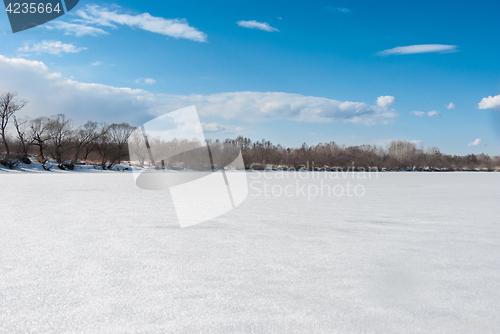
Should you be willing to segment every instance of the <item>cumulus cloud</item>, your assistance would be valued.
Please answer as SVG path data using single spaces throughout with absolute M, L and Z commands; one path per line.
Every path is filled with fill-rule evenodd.
M 260 22 L 253 20 L 247 21 L 241 20 L 237 22 L 237 25 L 243 27 L 248 28 L 257 29 L 265 31 L 272 32 L 274 31 L 279 32 L 279 30 L 275 28 L 270 26 L 267 22 Z
M 493 109 L 500 110 L 500 95 L 495 95 L 497 96 L 491 96 L 483 98 L 478 104 L 479 109 Z
M 387 107 L 391 107 L 394 105 L 395 101 L 395 97 L 393 96 L 382 96 L 378 97 L 376 102 L 377 104 L 377 106 L 386 108 Z
M 25 43 L 23 47 L 18 48 L 17 52 L 33 52 L 38 54 L 43 53 L 47 53 L 55 55 L 60 55 L 63 53 L 77 53 L 87 48 L 83 47 L 77 48 L 75 45 L 62 43 L 61 41 L 49 40 L 45 40 L 38 43 Z
M 445 105 L 446 108 L 450 110 L 452 109 L 456 109 L 456 107 L 454 103 L 452 102 L 451 102 L 447 105 Z
M 412 140 L 409 142 L 416 145 L 420 145 L 421 144 L 421 140 Z
M 71 23 L 60 21 L 56 21 L 51 24 L 45 25 L 47 29 L 51 30 L 55 29 L 64 31 L 64 35 L 74 35 L 78 37 L 85 36 L 85 35 L 96 36 L 105 34 L 109 34 L 102 29 L 90 26 L 83 24 L 75 23 Z
M 0 91 L 18 91 L 21 98 L 31 100 L 22 112 L 34 117 L 51 114 L 64 113 L 77 121 L 85 121 L 89 119 L 98 121 L 119 122 L 126 121 L 135 124 L 151 118 L 186 106 L 195 105 L 199 112 L 200 116 L 217 117 L 255 123 L 281 119 L 302 122 L 348 122 L 368 125 L 392 123 L 397 114 L 394 109 L 359 102 L 341 101 L 325 98 L 278 92 L 230 92 L 205 95 L 179 95 L 153 94 L 145 90 L 116 87 L 93 83 L 84 83 L 63 77 L 60 73 L 52 72 L 44 63 L 20 58 L 7 58 L 0 55 Z
M 453 45 L 431 44 L 423 44 L 421 45 L 413 45 L 401 47 L 397 47 L 390 49 L 385 50 L 377 53 L 377 55 L 383 56 L 392 55 L 405 55 L 409 54 L 430 53 L 447 53 L 454 52 L 458 51 L 457 46 Z
M 203 130 L 206 132 L 219 132 L 225 130 L 226 128 L 222 125 L 215 122 L 211 122 L 213 123 L 202 123 Z
M 77 10 L 76 15 L 80 18 L 73 21 L 73 23 L 57 22 L 53 25 L 49 25 L 50 28 L 65 30 L 65 34 L 75 34 L 76 36 L 106 34 L 104 30 L 96 27 L 106 27 L 117 28 L 117 25 L 124 25 L 135 28 L 176 38 L 181 38 L 201 42 L 205 42 L 207 38 L 206 34 L 189 25 L 186 19 L 167 19 L 160 17 L 156 17 L 146 13 L 135 15 L 119 13 L 117 10 L 113 11 L 106 8 L 95 5 L 88 5 L 83 9 Z
M 438 111 L 435 110 L 427 112 L 427 116 L 430 117 L 440 116 L 442 114 Z
M 471 146 L 485 146 L 485 145 L 480 138 L 475 139 L 473 142 L 472 142 L 468 144 L 469 148 Z
M 59 73 L 51 71 L 44 63 L 20 58 L 8 58 L 0 55 L 0 91 L 17 91 L 20 98 L 30 101 L 21 113 L 31 117 L 47 116 L 62 113 L 66 114 L 77 122 L 84 122 L 88 120 L 115 122 L 127 121 L 133 124 L 148 118 L 147 114 L 152 114 L 160 112 L 157 100 L 154 95 L 144 90 L 127 88 L 120 88 L 94 83 L 84 83 L 64 77 Z
M 156 81 L 155 79 L 147 78 L 138 78 L 140 79 L 136 79 L 135 82 L 136 83 L 144 85 L 151 85 L 156 83 Z
M 426 115 L 426 113 L 421 111 L 412 111 L 410 114 L 414 115 L 418 117 L 422 117 Z
M 236 119 L 248 122 L 260 122 L 278 119 L 284 119 L 302 122 L 349 122 L 370 125 L 379 123 L 386 124 L 392 122 L 397 115 L 393 109 L 370 105 L 361 102 L 339 101 L 325 98 L 278 92 L 230 92 L 207 95 L 175 96 L 180 106 L 195 104 L 203 116 L 219 116 L 228 119 Z

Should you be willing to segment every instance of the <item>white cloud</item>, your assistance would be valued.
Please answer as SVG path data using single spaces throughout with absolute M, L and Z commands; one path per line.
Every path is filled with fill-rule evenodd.
M 483 98 L 478 104 L 479 109 L 493 109 L 500 110 L 500 95 L 495 95 L 497 96 L 491 96 Z
M 478 139 L 476 139 L 472 142 L 467 145 L 469 146 L 485 146 L 485 145 L 479 137 Z
M 274 31 L 279 32 L 279 30 L 275 28 L 270 26 L 267 22 L 258 22 L 254 20 L 247 21 L 241 20 L 237 22 L 237 25 L 243 27 L 248 28 L 257 29 L 265 31 L 272 32 Z
M 426 113 L 421 111 L 413 111 L 409 113 L 411 114 L 418 117 L 422 117 L 426 116 L 431 117 L 439 116 L 442 114 L 438 111 L 434 110 Z
M 64 22 L 62 21 L 56 21 L 51 24 L 45 25 L 46 28 L 50 30 L 54 29 L 65 30 L 64 35 L 74 35 L 78 37 L 85 36 L 85 35 L 96 36 L 103 34 L 108 34 L 107 32 L 99 28 L 94 27 L 82 24 Z
M 202 123 L 203 130 L 206 132 L 219 132 L 225 130 L 226 128 L 222 125 L 215 122 L 211 123 Z
M 93 66 L 98 66 L 104 64 L 100 61 L 98 61 L 91 64 Z
M 435 110 L 427 112 L 427 116 L 430 117 L 439 116 L 442 114 L 438 111 Z
M 245 129 L 242 127 L 236 127 L 235 131 L 242 131 Z
M 348 8 L 342 7 L 336 7 L 328 6 L 324 8 L 329 11 L 337 11 L 343 13 L 349 13 L 352 11 Z
M 456 107 L 454 103 L 452 102 L 451 102 L 447 105 L 445 105 L 446 108 L 450 110 L 451 109 L 456 109 Z
M 124 14 L 95 5 L 87 5 L 84 9 L 80 9 L 75 14 L 81 18 L 72 21 L 76 23 L 55 22 L 53 26 L 48 25 L 51 28 L 66 30 L 65 34 L 75 34 L 76 36 L 106 34 L 108 33 L 98 27 L 106 27 L 117 28 L 117 25 L 125 25 L 134 28 L 138 28 L 147 31 L 176 38 L 182 38 L 200 42 L 205 42 L 207 38 L 206 34 L 189 25 L 185 19 L 167 19 L 160 17 L 155 17 L 147 13 L 140 14 L 136 15 Z
M 156 81 L 155 79 L 147 78 L 138 78 L 140 79 L 136 79 L 135 82 L 136 83 L 144 85 L 151 85 L 156 83 Z
M 458 47 L 454 45 L 430 44 L 423 44 L 421 45 L 413 45 L 401 47 L 397 47 L 379 52 L 376 54 L 381 56 L 392 55 L 404 55 L 408 54 L 431 53 L 447 53 L 459 51 L 455 49 Z
M 394 105 L 395 101 L 395 97 L 393 96 L 381 96 L 379 97 L 378 97 L 376 102 L 378 107 L 391 107 Z
M 62 43 L 61 41 L 45 40 L 38 43 L 31 44 L 27 43 L 22 47 L 18 48 L 17 52 L 34 52 L 38 54 L 43 53 L 47 53 L 55 55 L 60 55 L 63 53 L 77 53 L 87 48 L 83 47 L 77 48 L 75 45 Z
M 419 117 L 422 117 L 426 115 L 426 113 L 421 111 L 413 111 L 409 114 L 412 114 Z
M 302 122 L 349 122 L 370 125 L 379 123 L 386 124 L 392 122 L 397 115 L 394 110 L 378 106 L 374 106 L 359 102 L 339 101 L 325 98 L 278 92 L 231 92 L 206 95 L 172 96 L 168 97 L 179 107 L 195 104 L 203 116 L 217 116 L 229 119 L 236 119 L 248 122 L 260 122 L 278 119 L 284 119 Z
M 135 15 L 123 14 L 94 5 L 88 5 L 82 10 L 78 10 L 75 14 L 81 17 L 83 22 L 87 24 L 94 24 L 102 26 L 116 27 L 116 24 L 125 25 L 135 28 L 176 38 L 182 38 L 200 42 L 205 42 L 207 38 L 206 34 L 189 25 L 186 19 L 167 19 L 160 17 L 155 17 L 147 13 Z
M 300 122 L 348 122 L 368 125 L 392 123 L 397 115 L 394 109 L 387 108 L 360 102 L 340 101 L 325 98 L 277 92 L 231 92 L 206 95 L 178 95 L 154 94 L 142 89 L 121 88 L 92 83 L 84 83 L 63 77 L 60 73 L 54 73 L 44 63 L 20 58 L 7 58 L 0 55 L 0 91 L 17 91 L 20 97 L 31 102 L 23 109 L 23 113 L 33 117 L 64 113 L 78 122 L 90 119 L 97 121 L 119 122 L 126 121 L 136 125 L 155 116 L 187 106 L 196 105 L 200 115 L 206 117 L 217 117 L 255 123 L 276 120 L 288 120 Z
M 350 9 L 343 7 L 337 7 L 337 10 L 344 13 L 349 13 L 350 11 Z
M 149 114 L 159 113 L 158 102 L 154 95 L 144 90 L 127 88 L 120 88 L 94 83 L 85 83 L 63 77 L 60 73 L 51 71 L 44 63 L 20 58 L 6 58 L 0 54 L 0 91 L 17 91 L 20 98 L 30 101 L 22 110 L 22 114 L 32 117 L 47 116 L 62 113 L 66 114 L 77 122 L 84 122 L 88 120 L 116 122 L 124 121 L 133 123 L 143 119 Z
M 412 140 L 409 142 L 415 145 L 420 145 L 421 144 L 421 140 Z

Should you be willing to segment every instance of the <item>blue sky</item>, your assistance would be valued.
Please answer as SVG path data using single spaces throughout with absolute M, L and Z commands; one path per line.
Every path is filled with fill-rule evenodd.
M 4 73 L 0 79 L 0 90 L 17 90 L 20 96 L 31 101 L 24 112 L 32 117 L 64 112 L 80 124 L 88 119 L 111 122 L 129 121 L 135 125 L 188 104 L 196 105 L 211 137 L 225 138 L 241 135 L 257 140 L 264 138 L 287 145 L 297 146 L 304 142 L 311 144 L 332 141 L 345 145 L 384 144 L 393 139 L 415 141 L 426 146 L 437 146 L 444 152 L 455 154 L 478 153 L 500 154 L 500 25 L 498 18 L 500 3 L 493 1 L 470 3 L 451 1 L 272 1 L 134 1 L 96 2 L 83 0 L 70 13 L 44 25 L 12 35 L 5 11 L 0 14 L 0 71 Z M 376 103 L 379 96 L 389 96 L 386 102 Z M 455 109 L 446 109 L 452 101 Z

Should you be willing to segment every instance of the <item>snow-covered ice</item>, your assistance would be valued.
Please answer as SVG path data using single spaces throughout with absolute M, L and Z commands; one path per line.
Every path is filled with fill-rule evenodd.
M 59 333 L 63 332 L 110 333 L 304 333 L 352 332 L 499 333 L 500 275 L 499 173 L 380 173 L 377 178 L 348 180 L 279 178 L 280 173 L 249 173 L 250 195 L 239 207 L 213 220 L 184 229 L 179 227 L 168 191 L 146 191 L 135 186 L 132 173 L 28 173 L 0 173 L 0 333 Z M 364 186 L 365 196 L 305 196 L 295 188 L 305 185 L 345 185 L 347 181 Z M 263 189 L 283 189 L 288 185 L 291 196 L 274 196 Z M 285 175 L 304 175 L 308 173 L 290 172 Z

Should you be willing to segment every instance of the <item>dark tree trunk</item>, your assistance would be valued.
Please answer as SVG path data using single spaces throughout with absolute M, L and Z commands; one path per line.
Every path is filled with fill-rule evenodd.
M 10 156 L 10 152 L 9 148 L 5 135 L 4 131 L 2 134 L 2 137 L 3 141 L 6 151 L 6 158 L 7 160 Z

